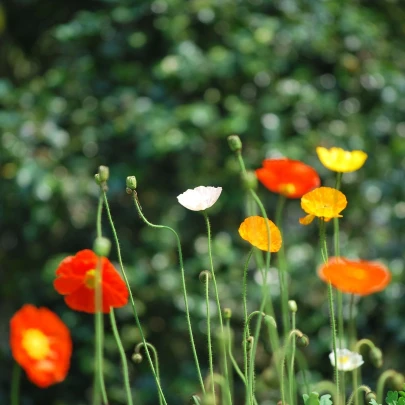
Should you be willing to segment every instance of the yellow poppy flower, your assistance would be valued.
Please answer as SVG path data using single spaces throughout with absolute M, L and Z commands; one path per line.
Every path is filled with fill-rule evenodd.
M 328 187 L 320 187 L 304 195 L 301 199 L 301 207 L 308 215 L 305 217 L 300 219 L 299 222 L 304 225 L 307 225 L 311 223 L 316 216 L 327 222 L 336 217 L 343 217 L 339 214 L 347 205 L 347 199 L 343 193 L 336 189 Z
M 250 216 L 243 221 L 239 228 L 239 233 L 242 238 L 247 241 L 254 246 L 264 251 L 277 252 L 280 250 L 282 242 L 281 233 L 277 226 L 271 221 L 267 219 L 269 225 L 270 231 L 270 250 L 268 249 L 269 247 L 267 227 L 265 218 L 258 216 Z
M 329 150 L 323 147 L 317 147 L 316 150 L 318 157 L 323 165 L 330 170 L 337 172 L 352 172 L 357 170 L 362 167 L 368 157 L 366 153 L 362 151 L 358 150 L 351 151 L 346 151 L 340 148 L 333 147 Z

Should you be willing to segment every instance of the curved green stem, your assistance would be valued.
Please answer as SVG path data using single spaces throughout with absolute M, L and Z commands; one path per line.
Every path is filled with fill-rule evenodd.
M 339 389 L 339 375 L 338 364 L 336 334 L 336 324 L 334 311 L 333 294 L 333 290 L 332 286 L 330 282 L 328 282 L 328 301 L 329 307 L 331 328 L 332 340 L 332 344 L 334 356 L 335 361 L 334 372 L 335 381 L 338 393 L 338 405 L 339 403 L 340 392 Z M 320 240 L 321 250 L 325 265 L 328 261 L 328 253 L 325 232 L 325 223 L 321 218 L 320 223 Z
M 285 396 L 284 381 L 284 369 L 287 352 L 287 350 L 296 335 L 298 337 L 303 337 L 303 333 L 299 330 L 298 329 L 294 329 L 287 335 L 286 340 L 283 350 L 282 359 L 280 366 L 281 374 L 280 384 L 281 398 L 282 404 L 286 404 Z M 290 400 L 292 401 L 293 400 L 293 396 L 291 396 Z
M 338 404 L 337 393 L 337 388 L 335 383 L 331 381 L 325 380 L 319 382 L 314 385 L 312 391 L 317 391 L 320 395 L 322 392 L 326 392 L 331 394 L 333 399 L 333 404 Z
M 149 226 L 160 229 L 166 229 L 173 233 L 176 239 L 178 251 L 179 261 L 181 273 L 182 288 L 183 292 L 183 297 L 185 305 L 186 318 L 192 350 L 195 362 L 199 380 L 201 389 L 205 395 L 205 388 L 202 376 L 198 358 L 195 345 L 190 316 L 189 306 L 188 302 L 184 269 L 182 251 L 180 239 L 176 231 L 172 228 L 168 226 L 162 225 L 153 224 L 147 220 L 143 213 L 137 197 L 135 189 L 132 194 L 135 206 L 141 219 Z
M 20 380 L 21 374 L 21 368 L 18 363 L 15 362 L 13 368 L 11 385 L 10 398 L 10 404 L 13 405 L 19 405 Z
M 381 374 L 377 382 L 377 390 L 376 394 L 377 396 L 377 401 L 380 405 L 383 401 L 384 387 L 388 379 L 391 378 L 395 377 L 398 373 L 398 372 L 392 369 L 388 369 Z
M 351 348 L 354 346 L 356 339 L 355 314 L 354 316 L 355 310 L 355 295 L 351 293 L 350 297 L 349 310 L 349 347 Z
M 232 399 L 230 393 L 229 384 L 228 365 L 226 357 L 226 353 L 224 328 L 222 316 L 222 312 L 220 303 L 219 298 L 219 294 L 215 275 L 212 256 L 211 237 L 211 232 L 209 219 L 207 214 L 205 210 L 202 211 L 205 221 L 207 230 L 208 242 L 208 251 L 212 278 L 217 306 L 221 333 L 221 340 L 222 350 L 224 354 L 225 358 L 223 363 L 225 380 L 228 386 L 227 395 L 227 400 L 229 404 L 232 404 Z
M 119 352 L 121 359 L 122 365 L 122 369 L 124 381 L 124 386 L 127 397 L 127 405 L 133 405 L 132 399 L 131 390 L 128 371 L 128 366 L 126 357 L 125 353 L 119 333 L 116 322 L 114 311 L 111 306 L 110 313 L 110 319 L 113 332 Z
M 228 317 L 225 321 L 228 337 L 229 344 L 228 347 L 228 354 L 231 360 L 233 366 L 236 372 L 239 376 L 244 384 L 246 385 L 246 379 L 235 358 L 232 351 L 232 340 L 230 323 L 230 319 Z
M 125 270 L 122 259 L 118 236 L 115 227 L 111 214 L 106 193 L 102 188 L 102 191 L 106 209 L 117 250 L 118 261 L 121 269 L 122 274 L 128 290 L 131 304 L 136 323 L 139 330 L 141 337 L 142 341 L 146 346 L 146 341 L 136 308 L 135 303 L 128 279 Z M 157 376 L 150 354 L 147 345 L 146 347 L 146 352 L 149 364 L 155 380 L 159 394 L 162 397 L 164 405 L 167 405 L 167 402 L 164 396 L 159 379 Z
M 353 398 L 357 395 L 359 391 L 364 391 L 366 395 L 367 394 L 372 392 L 372 391 L 369 386 L 363 385 L 361 385 L 355 389 L 352 393 L 348 400 L 347 405 L 351 405 L 353 401 Z
M 213 357 L 212 350 L 211 332 L 210 317 L 210 313 L 209 290 L 209 285 L 210 273 L 207 272 L 205 276 L 205 292 L 206 306 L 207 328 L 208 351 L 209 367 L 210 372 L 211 380 L 214 381 Z M 214 405 L 216 405 L 215 383 L 210 385 L 212 385 L 212 392 Z
M 136 345 L 136 346 L 134 350 L 134 353 L 139 353 L 141 349 L 146 347 L 145 351 L 145 353 L 148 348 L 152 351 L 154 359 L 154 363 L 156 372 L 157 379 L 158 379 L 160 383 L 160 372 L 158 355 L 155 346 L 148 342 L 141 342 Z M 159 392 L 159 405 L 162 405 L 163 401 L 163 397 L 162 397 Z

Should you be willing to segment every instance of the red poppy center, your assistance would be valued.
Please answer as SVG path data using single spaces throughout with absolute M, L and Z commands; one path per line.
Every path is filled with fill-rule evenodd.
M 26 330 L 23 334 L 22 342 L 22 346 L 26 351 L 30 357 L 36 360 L 41 360 L 45 359 L 48 355 L 50 351 L 50 346 L 48 337 L 39 329 L 30 328 Z
M 295 193 L 296 192 L 296 188 L 294 184 L 290 183 L 282 183 L 284 184 L 280 184 L 280 188 L 279 192 L 283 195 L 287 196 L 287 197 Z
M 86 272 L 84 282 L 85 286 L 90 289 L 94 289 L 96 285 L 96 271 L 95 269 L 91 269 Z

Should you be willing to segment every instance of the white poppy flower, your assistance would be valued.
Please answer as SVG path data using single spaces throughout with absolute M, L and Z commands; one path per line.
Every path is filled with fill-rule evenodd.
M 347 349 L 337 349 L 337 355 L 338 361 L 337 366 L 338 370 L 343 371 L 351 371 L 359 367 L 364 363 L 363 358 L 359 353 L 353 352 Z M 329 355 L 332 366 L 335 366 L 335 358 L 333 350 Z
M 186 208 L 193 211 L 201 211 L 206 209 L 212 206 L 218 199 L 222 191 L 222 187 L 210 187 L 200 186 L 193 189 L 189 189 L 183 193 L 177 196 L 178 202 Z

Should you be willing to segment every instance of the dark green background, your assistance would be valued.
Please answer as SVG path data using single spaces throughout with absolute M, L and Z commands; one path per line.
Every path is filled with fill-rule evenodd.
M 203 217 L 178 205 L 176 195 L 199 185 L 223 186 L 223 194 L 210 212 L 213 231 L 214 264 L 218 274 L 222 304 L 233 309 L 237 356 L 240 360 L 241 305 L 240 301 L 242 265 L 249 247 L 236 234 L 244 215 L 244 192 L 240 183 L 238 166 L 225 140 L 233 132 L 241 135 L 247 167 L 258 168 L 264 158 L 283 155 L 304 161 L 319 170 L 324 185 L 334 185 L 334 174 L 321 167 L 314 149 L 319 145 L 365 150 L 370 156 L 361 171 L 343 176 L 342 188 L 350 201 L 341 223 L 342 251 L 346 256 L 382 260 L 393 272 L 393 282 L 386 291 L 361 300 L 357 317 L 360 337 L 372 337 L 386 354 L 384 368 L 403 370 L 402 354 L 405 338 L 403 292 L 405 204 L 404 172 L 405 164 L 405 12 L 402 1 L 279 0 L 271 1 L 158 0 L 153 2 L 126 0 L 82 1 L 12 0 L 0 4 L 0 293 L 0 404 L 7 404 L 12 360 L 8 342 L 10 316 L 26 302 L 56 310 L 72 330 L 74 349 L 70 373 L 65 382 L 43 391 L 22 379 L 22 404 L 81 405 L 89 403 L 92 379 L 93 317 L 70 311 L 52 287 L 55 269 L 64 256 L 92 246 L 95 233 L 95 215 L 98 191 L 92 177 L 100 164 L 110 165 L 109 197 L 126 265 L 146 333 L 159 350 L 163 385 L 170 403 L 181 404 L 198 389 L 184 318 L 175 241 L 169 232 L 145 227 L 125 191 L 125 177 L 137 175 L 139 196 L 145 216 L 153 223 L 172 225 L 180 231 L 199 353 L 206 368 L 203 288 L 196 275 L 208 265 Z M 312 338 L 306 353 L 314 381 L 332 377 L 328 356 L 330 345 L 325 290 L 315 273 L 319 260 L 316 225 L 304 228 L 297 223 L 302 213 L 297 200 L 287 203 L 285 244 L 290 265 L 291 297 L 299 302 L 298 326 Z M 106 341 L 106 380 L 112 404 L 124 404 L 119 361 L 110 332 Z M 157 404 L 154 384 L 146 364 L 130 366 L 135 404 Z M 129 306 L 116 312 L 128 357 L 139 338 Z M 263 355 L 258 363 L 259 399 L 277 398 L 272 388 L 263 384 L 260 376 L 269 359 Z M 260 186 L 258 190 L 272 218 L 277 198 Z M 377 374 L 367 359 L 362 371 L 366 382 L 374 388 Z M 259 290 L 252 273 L 249 293 L 252 310 L 258 308 Z M 111 235 L 105 221 L 104 234 Z

